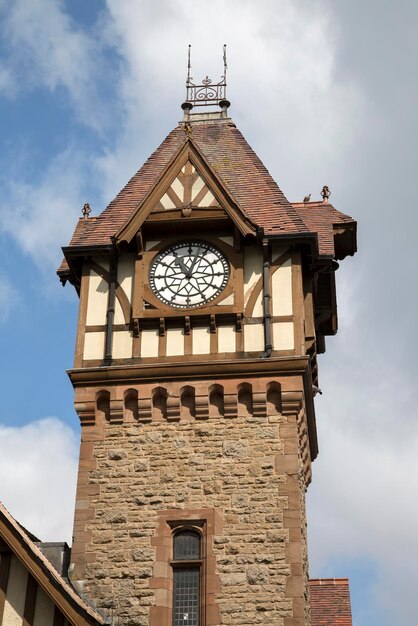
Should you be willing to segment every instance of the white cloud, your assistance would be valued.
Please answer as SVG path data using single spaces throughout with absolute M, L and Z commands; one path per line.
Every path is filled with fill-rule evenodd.
M 43 541 L 71 541 L 78 454 L 78 442 L 75 433 L 57 418 L 47 418 L 19 427 L 10 427 L 0 426 L 0 499 L 16 519 Z
M 83 193 L 89 170 L 89 163 L 86 156 L 75 150 L 69 148 L 54 159 L 36 182 L 26 182 L 13 177 L 5 177 L 3 195 L 0 205 L 0 230 L 12 236 L 18 243 L 23 251 L 31 255 L 38 267 L 49 270 L 56 268 L 61 258 L 61 245 L 67 245 L 77 220 L 81 215 L 81 208 L 86 200 Z
M 316 576 L 323 571 L 324 575 L 345 576 L 345 571 L 332 571 L 333 563 L 370 562 L 377 573 L 376 581 L 369 581 L 371 601 L 368 615 L 386 614 L 389 623 L 405 626 L 418 622 L 418 613 L 414 590 L 418 585 L 416 562 L 418 547 L 416 524 L 418 517 L 418 459 L 418 422 L 415 415 L 418 397 L 415 375 L 402 369 L 393 353 L 373 348 L 382 343 L 382 338 L 369 331 L 364 339 L 365 302 L 359 306 L 354 293 L 343 287 L 347 276 L 341 281 L 344 307 L 340 307 L 340 317 L 349 317 L 351 300 L 356 309 L 342 336 L 332 340 L 333 345 L 320 364 L 321 384 L 324 394 L 317 402 L 317 417 L 320 454 L 313 466 L 313 481 L 308 492 L 308 520 L 311 576 Z
M 102 77 L 100 51 L 107 45 L 120 55 L 120 69 L 114 91 L 118 96 L 119 114 L 114 127 L 122 121 L 123 128 L 114 147 L 104 144 L 89 156 L 71 147 L 53 159 L 40 179 L 29 183 L 19 174 L 8 177 L 8 196 L 0 221 L 0 227 L 14 237 L 39 265 L 58 262 L 60 246 L 67 242 L 86 197 L 82 197 L 83 184 L 89 180 L 88 195 L 100 193 L 103 209 L 181 117 L 180 105 L 185 95 L 187 43 L 192 42 L 192 75 L 199 81 L 207 71 L 215 80 L 222 74 L 222 44 L 228 42 L 230 97 L 233 103 L 231 113 L 279 183 L 285 182 L 292 199 L 320 189 L 327 179 L 334 160 L 323 156 L 342 150 L 355 130 L 355 120 L 360 98 L 350 85 L 340 86 L 334 78 L 334 44 L 326 11 L 311 3 L 265 0 L 260 3 L 214 0 L 208 12 L 200 1 L 191 5 L 186 0 L 164 1 L 155 4 L 107 0 L 107 12 L 101 16 L 100 25 L 89 37 L 69 19 L 62 5 L 51 0 L 19 0 L 3 9 L 7 40 L 12 49 L 15 67 L 28 66 L 32 75 L 31 79 L 53 90 L 61 86 L 69 92 L 73 111 L 89 123 L 101 125 L 100 118 L 108 103 L 98 107 L 96 88 Z
M 15 96 L 17 90 L 17 86 L 13 75 L 10 69 L 3 64 L 0 64 L 0 93 L 4 95 L 9 98 L 11 98 Z
M 361 104 L 360 95 L 352 85 L 339 83 L 334 73 L 335 44 L 326 9 L 315 3 L 267 0 L 257 3 L 239 0 L 223 1 L 213 0 L 210 12 L 202 2 L 191 3 L 181 0 L 151 4 L 128 1 L 107 0 L 108 16 L 104 36 L 115 45 L 123 61 L 118 89 L 124 112 L 125 127 L 116 148 L 98 162 L 107 177 L 106 193 L 110 197 L 116 193 L 127 177 L 147 156 L 148 145 L 156 146 L 181 117 L 180 105 L 185 97 L 185 80 L 187 69 L 187 44 L 192 43 L 192 77 L 199 82 L 207 72 L 215 81 L 222 73 L 222 44 L 228 43 L 228 97 L 232 100 L 231 114 L 279 182 L 286 181 L 287 188 L 297 196 L 316 189 L 310 187 L 314 180 L 319 191 L 331 168 L 329 159 L 349 145 L 355 135 Z
M 19 291 L 17 290 L 6 276 L 0 274 L 0 323 L 6 322 L 9 318 L 11 313 L 20 302 L 21 298 Z
M 14 0 L 14 2 L 0 2 L 0 8 L 2 37 L 4 47 L 9 50 L 8 68 L 7 73 L 0 74 L 6 87 L 6 94 L 11 91 L 11 85 L 15 86 L 13 91 L 42 86 L 52 91 L 63 87 L 70 98 L 73 112 L 82 120 L 98 130 L 104 122 L 105 107 L 99 106 L 96 89 L 96 84 L 103 71 L 101 51 L 97 39 L 93 38 L 76 25 L 64 11 L 63 2 L 54 0 Z

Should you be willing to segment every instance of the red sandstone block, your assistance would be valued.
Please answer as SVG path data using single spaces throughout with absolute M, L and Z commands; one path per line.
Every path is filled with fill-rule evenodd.
M 286 543 L 285 549 L 286 561 L 289 563 L 302 563 L 303 559 L 302 554 L 301 544 L 297 542 Z
M 283 521 L 284 527 L 289 528 L 301 528 L 301 514 L 300 509 L 293 510 L 287 509 L 283 512 Z
M 286 598 L 301 598 L 304 596 L 305 582 L 303 576 L 292 576 L 286 578 L 285 593 Z

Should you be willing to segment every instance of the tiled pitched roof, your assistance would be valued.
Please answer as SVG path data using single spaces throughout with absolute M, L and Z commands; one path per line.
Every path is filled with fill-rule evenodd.
M 319 254 L 333 254 L 333 223 L 354 220 L 335 210 L 331 205 L 322 203 L 290 204 L 261 161 L 232 122 L 227 119 L 192 124 L 191 140 L 220 180 L 243 214 L 255 224 L 263 228 L 267 236 L 318 233 Z M 184 127 L 180 125 L 174 129 L 152 155 L 99 216 L 87 219 L 79 219 L 69 246 L 110 245 L 111 239 L 125 224 L 156 185 L 166 169 L 188 140 Z
M 83 600 L 74 590 L 66 580 L 59 574 L 32 539 L 33 535 L 24 529 L 9 512 L 4 505 L 0 501 L 0 534 L 8 544 L 9 532 L 16 538 L 34 564 L 35 570 L 31 572 L 36 578 L 36 568 L 41 568 L 47 571 L 50 580 L 59 589 L 61 594 L 71 603 L 76 606 L 80 614 L 84 618 L 80 623 L 87 623 L 97 625 L 104 623 L 104 619 Z M 3 527 L 8 530 L 3 531 Z
M 349 586 L 349 580 L 346 578 L 338 579 L 312 579 L 309 581 L 311 610 L 311 626 L 352 626 Z
M 334 226 L 341 224 L 355 224 L 354 220 L 349 216 L 336 210 L 331 204 L 320 202 L 310 202 L 308 203 L 293 203 L 293 206 L 300 217 L 306 225 L 309 231 L 318 234 L 318 238 L 319 254 L 334 256 Z

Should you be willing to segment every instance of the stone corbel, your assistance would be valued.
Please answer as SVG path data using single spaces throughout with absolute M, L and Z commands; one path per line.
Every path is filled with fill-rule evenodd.
M 237 409 L 238 411 L 237 402 L 237 397 L 236 393 L 234 394 L 224 394 L 224 416 L 227 418 L 233 418 L 237 417 Z
M 114 424 L 123 423 L 123 400 L 110 400 L 110 423 Z
M 290 392 L 282 392 L 282 414 L 285 415 L 298 414 L 301 410 L 303 406 L 303 391 L 292 391 Z
M 172 395 L 168 395 L 167 400 L 167 421 L 176 421 L 180 419 L 180 397 Z
M 88 402 L 76 402 L 74 406 L 77 413 L 79 417 L 81 426 L 87 426 L 95 424 L 95 401 L 90 401 Z
M 266 417 L 267 411 L 266 400 L 267 400 L 266 396 L 266 392 L 254 392 L 252 400 L 253 402 L 253 417 Z
M 152 409 L 151 398 L 140 398 L 138 401 L 138 422 L 150 422 L 152 419 Z
M 209 406 L 207 394 L 202 396 L 195 396 L 195 411 L 196 419 L 209 419 Z

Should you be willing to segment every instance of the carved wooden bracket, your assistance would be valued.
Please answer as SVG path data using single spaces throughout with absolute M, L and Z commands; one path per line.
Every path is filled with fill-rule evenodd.
M 165 320 L 163 317 L 159 318 L 159 336 L 165 336 L 166 333 Z

